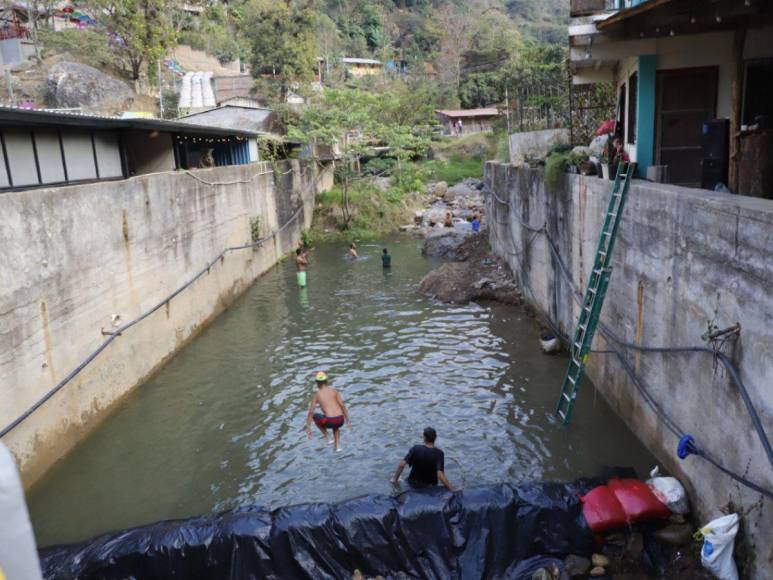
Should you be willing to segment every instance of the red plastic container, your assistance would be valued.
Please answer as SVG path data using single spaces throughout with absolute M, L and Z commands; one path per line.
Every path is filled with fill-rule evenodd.
M 607 486 L 599 486 L 580 498 L 582 503 L 583 514 L 589 526 L 593 532 L 602 532 L 627 526 L 627 521 L 625 512 L 619 501 Z
M 661 502 L 644 482 L 634 479 L 609 479 L 607 485 L 621 506 L 628 521 L 632 523 L 656 519 L 668 519 L 672 513 L 667 506 Z

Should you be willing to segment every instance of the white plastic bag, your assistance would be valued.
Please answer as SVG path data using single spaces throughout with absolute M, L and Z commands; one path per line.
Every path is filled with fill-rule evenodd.
M 681 514 L 683 515 L 689 513 L 689 507 L 688 498 L 684 488 L 680 482 L 675 478 L 671 477 L 654 477 L 646 482 L 657 498 L 669 508 L 672 513 Z
M 735 513 L 715 519 L 701 529 L 700 532 L 704 539 L 701 555 L 702 565 L 720 580 L 738 580 L 738 572 L 733 558 L 734 540 L 738 532 L 739 518 Z

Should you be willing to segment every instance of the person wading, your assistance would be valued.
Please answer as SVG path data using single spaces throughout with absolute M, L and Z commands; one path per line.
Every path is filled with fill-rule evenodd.
M 346 422 L 350 428 L 352 427 L 348 411 L 340 394 L 329 385 L 327 373 L 321 371 L 316 374 L 315 378 L 318 390 L 312 397 L 306 421 L 306 431 L 310 440 L 312 436 L 311 421 L 313 421 L 329 443 L 335 442 L 335 448 L 337 452 L 342 450 L 340 444 L 340 429 Z M 317 405 L 321 407 L 322 413 L 313 413 Z M 333 438 L 331 441 L 327 429 L 333 429 Z
M 297 248 L 296 253 L 297 282 L 300 288 L 306 288 L 306 267 L 308 264 L 308 257 L 306 253 L 302 248 Z
M 382 259 L 382 267 L 386 269 L 392 268 L 391 267 L 391 256 L 389 253 L 387 248 L 383 248 Z
M 456 491 L 446 477 L 444 471 L 444 452 L 435 446 L 436 432 L 434 428 L 426 427 L 423 433 L 424 444 L 412 447 L 406 456 L 399 464 L 392 479 L 392 483 L 398 483 L 401 474 L 406 465 L 411 466 L 411 472 L 408 478 L 408 483 L 413 487 L 420 488 L 433 487 L 437 485 L 439 480 L 449 491 Z

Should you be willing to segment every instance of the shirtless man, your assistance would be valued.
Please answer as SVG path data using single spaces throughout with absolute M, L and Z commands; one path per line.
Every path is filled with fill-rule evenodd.
M 335 442 L 335 449 L 338 453 L 342 450 L 340 444 L 340 429 L 345 421 L 351 429 L 351 423 L 347 409 L 341 396 L 336 390 L 329 386 L 328 378 L 325 372 L 319 371 L 315 377 L 318 390 L 312 397 L 306 421 L 306 431 L 310 440 L 312 436 L 311 423 L 312 419 L 329 443 Z M 334 440 L 330 439 L 327 431 L 328 427 L 333 430 Z M 321 407 L 322 413 L 313 413 L 317 405 Z
M 352 242 L 347 253 L 347 258 L 352 259 L 350 260 L 355 260 L 359 257 L 356 249 L 356 245 Z
M 297 282 L 300 288 L 306 288 L 306 267 L 308 263 L 308 258 L 306 252 L 302 248 L 298 248 L 296 252 Z

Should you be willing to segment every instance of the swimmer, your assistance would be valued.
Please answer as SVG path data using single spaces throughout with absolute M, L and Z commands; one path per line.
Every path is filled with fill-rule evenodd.
M 356 245 L 352 242 L 347 253 L 347 258 L 354 260 L 358 259 L 358 254 L 356 249 Z
M 382 267 L 386 269 L 390 269 L 391 267 L 391 256 L 389 253 L 387 248 L 383 248 L 382 259 Z
M 297 282 L 300 288 L 306 288 L 306 267 L 308 264 L 308 257 L 306 253 L 301 247 L 296 250 L 296 254 Z
M 328 378 L 325 372 L 320 371 L 316 374 L 315 379 L 318 390 L 312 397 L 306 421 L 307 438 L 312 439 L 311 421 L 313 420 L 318 429 L 322 432 L 328 443 L 335 443 L 335 452 L 342 451 L 340 444 L 340 429 L 345 423 L 351 428 L 352 426 L 347 409 L 341 396 L 336 390 L 329 386 Z M 333 429 L 333 441 L 328 434 L 327 428 Z M 322 413 L 313 413 L 317 405 L 321 407 Z
M 440 482 L 450 491 L 456 491 L 445 476 L 444 467 L 444 452 L 434 445 L 437 435 L 435 429 L 431 427 L 426 427 L 423 432 L 424 445 L 416 445 L 411 448 L 406 456 L 399 464 L 391 481 L 395 484 L 399 483 L 400 476 L 406 465 L 411 466 L 411 472 L 407 482 L 413 487 L 418 488 L 434 487 Z

